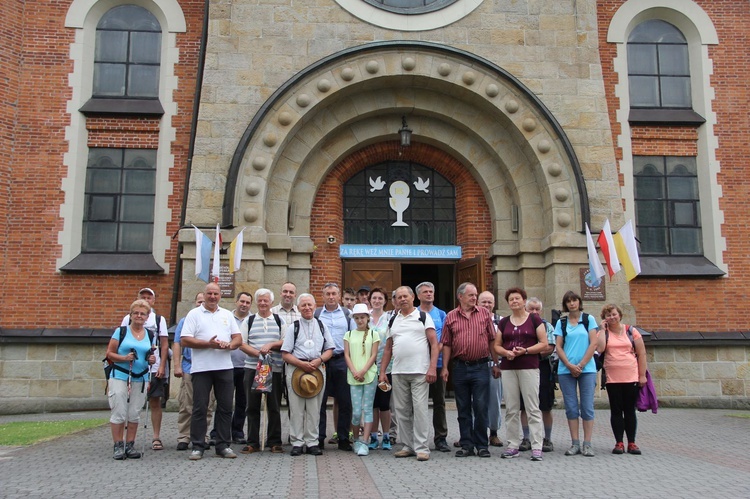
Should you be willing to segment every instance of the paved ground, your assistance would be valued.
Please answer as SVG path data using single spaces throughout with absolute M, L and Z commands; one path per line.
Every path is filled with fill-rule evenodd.
M 327 450 L 321 457 L 262 454 L 241 455 L 235 460 L 218 459 L 207 453 L 202 461 L 188 462 L 188 452 L 176 452 L 176 413 L 166 413 L 162 434 L 167 449 L 157 452 L 148 450 L 144 459 L 116 462 L 111 458 L 112 444 L 108 426 L 29 447 L 0 449 L 0 497 L 86 498 L 91 497 L 259 497 L 362 498 L 545 497 L 696 497 L 750 497 L 750 419 L 730 417 L 732 410 L 662 409 L 657 416 L 650 413 L 639 415 L 639 442 L 643 456 L 611 455 L 612 442 L 607 411 L 597 411 L 594 444 L 596 458 L 562 455 L 570 441 L 562 410 L 554 410 L 553 453 L 545 453 L 543 462 L 530 462 L 528 452 L 513 460 L 502 460 L 494 447 L 492 459 L 460 458 L 434 451 L 429 462 L 393 458 L 391 452 L 378 450 L 363 458 L 337 450 Z M 108 413 L 87 413 L 0 417 L 0 423 L 15 420 L 108 417 Z M 450 443 L 458 437 L 455 411 L 449 411 Z

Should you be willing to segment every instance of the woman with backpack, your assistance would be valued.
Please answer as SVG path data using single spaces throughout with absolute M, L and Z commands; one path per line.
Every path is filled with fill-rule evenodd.
M 107 360 L 113 365 L 108 382 L 108 400 L 111 411 L 110 424 L 114 445 L 114 459 L 119 460 L 140 458 L 142 453 L 135 451 L 134 444 L 141 408 L 144 404 L 147 390 L 144 386 L 148 379 L 149 366 L 155 362 L 150 338 L 144 326 L 152 309 L 146 300 L 138 299 L 131 304 L 130 311 L 131 325 L 116 329 L 109 342 L 107 350 Z
M 583 312 L 583 303 L 581 297 L 572 291 L 567 291 L 562 300 L 562 309 L 569 314 L 559 320 L 555 327 L 556 349 L 559 357 L 558 380 L 564 399 L 565 409 L 572 443 L 570 448 L 565 452 L 566 456 L 581 454 L 587 457 L 595 457 L 591 443 L 594 421 L 594 393 L 596 384 L 597 370 L 594 355 L 597 345 L 597 324 L 595 318 Z M 582 445 L 579 436 L 579 419 L 582 420 L 584 436 Z
M 617 305 L 609 304 L 602 307 L 603 332 L 599 336 L 597 349 L 604 357 L 603 365 L 606 378 L 606 389 L 609 400 L 611 414 L 610 421 L 616 444 L 611 453 L 616 454 L 624 454 L 623 432 L 628 438 L 627 453 L 640 456 L 641 452 L 635 441 L 637 424 L 636 413 L 636 402 L 641 386 L 645 385 L 647 380 L 646 376 L 647 364 L 645 346 L 640 333 L 634 327 L 622 324 L 622 311 Z

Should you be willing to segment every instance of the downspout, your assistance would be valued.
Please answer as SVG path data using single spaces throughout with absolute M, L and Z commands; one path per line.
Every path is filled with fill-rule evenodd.
M 192 115 L 188 155 L 180 217 L 179 231 L 184 227 L 186 219 L 186 212 L 194 151 L 197 131 L 198 119 L 202 88 L 202 83 L 204 71 L 209 21 L 209 6 L 210 0 L 205 0 L 203 23 L 199 51 L 198 64 L 195 85 L 195 91 Z M 177 254 L 170 313 L 171 324 L 177 323 L 177 308 L 179 291 L 181 287 L 181 277 L 183 265 L 182 261 L 183 244 L 178 240 Z

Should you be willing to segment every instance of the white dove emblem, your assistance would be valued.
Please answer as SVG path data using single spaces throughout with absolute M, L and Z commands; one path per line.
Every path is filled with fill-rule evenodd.
M 382 190 L 385 185 L 385 183 L 382 179 L 380 175 L 376 180 L 373 180 L 370 176 L 369 182 L 371 186 L 370 192 L 379 191 L 377 190 Z
M 430 181 L 428 178 L 426 181 L 421 178 L 422 177 L 418 177 L 417 181 L 413 182 L 414 185 L 417 190 L 422 192 L 429 193 L 429 187 Z

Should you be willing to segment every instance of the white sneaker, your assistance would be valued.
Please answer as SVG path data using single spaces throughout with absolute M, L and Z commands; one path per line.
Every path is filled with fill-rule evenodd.
M 365 456 L 369 455 L 369 449 L 368 445 L 363 442 L 359 441 L 355 443 L 355 451 L 358 456 Z

